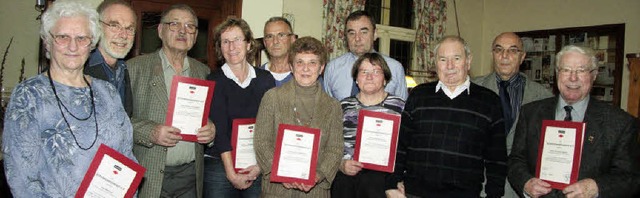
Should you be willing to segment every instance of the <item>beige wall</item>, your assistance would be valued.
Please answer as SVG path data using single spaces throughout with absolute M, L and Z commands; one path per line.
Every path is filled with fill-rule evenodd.
M 491 64 L 490 46 L 495 36 L 501 32 L 510 31 L 524 31 L 608 24 L 625 23 L 626 25 L 624 54 L 640 52 L 640 11 L 640 1 L 634 0 L 614 0 L 610 1 L 592 0 L 566 0 L 562 1 L 552 0 L 508 0 L 485 0 L 481 2 L 477 1 L 457 1 L 458 13 L 461 35 L 468 40 L 472 48 L 474 56 L 471 75 L 483 75 L 492 71 Z M 629 71 L 627 66 L 628 62 L 625 57 L 623 73 L 621 107 L 626 110 L 627 104 Z M 455 33 L 452 0 L 447 0 L 449 4 L 448 13 L 448 23 L 447 34 Z
M 3 82 L 4 87 L 13 88 L 17 83 L 20 72 L 22 59 L 25 58 L 25 77 L 29 77 L 37 74 L 38 54 L 39 46 L 39 35 L 40 21 L 35 19 L 40 13 L 34 9 L 35 1 L 19 0 L 4 0 L 0 2 L 0 26 L 2 29 L 0 32 L 0 60 L 12 36 L 13 41 L 6 59 Z M 92 6 L 96 6 L 103 0 L 81 0 Z
M 473 52 L 472 76 L 488 74 L 491 70 L 490 45 L 494 36 L 501 32 L 508 31 L 522 31 L 619 23 L 626 23 L 625 53 L 640 52 L 640 12 L 636 9 L 640 8 L 640 0 L 614 0 L 610 1 L 592 0 L 507 0 L 457 1 L 459 29 L 461 36 L 467 40 Z M 25 57 L 27 77 L 37 74 L 38 36 L 39 21 L 34 20 L 38 14 L 33 8 L 35 1 L 3 0 L 0 4 L 0 25 L 5 28 L 0 33 L 0 53 L 3 52 L 10 38 L 14 35 L 14 41 L 7 59 L 4 78 L 5 86 L 12 87 L 16 84 L 20 69 L 20 60 Z M 264 23 L 269 17 L 282 15 L 283 13 L 292 14 L 294 19 L 294 32 L 301 36 L 310 36 L 320 39 L 322 32 L 322 0 L 243 0 L 243 17 L 250 25 L 256 37 L 261 37 Z M 448 20 L 446 34 L 457 34 L 458 30 L 455 25 L 455 13 L 453 9 L 453 0 L 446 0 L 448 4 L 447 16 Z M 624 64 L 621 106 L 626 109 L 628 90 L 628 76 L 627 59 Z M 89 0 L 95 5 L 102 0 Z

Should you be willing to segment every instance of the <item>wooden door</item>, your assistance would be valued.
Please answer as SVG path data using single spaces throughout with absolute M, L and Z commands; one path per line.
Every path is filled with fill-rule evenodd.
M 189 52 L 189 56 L 197 59 L 206 64 L 213 70 L 219 68 L 219 66 L 214 47 L 213 34 L 214 28 L 229 16 L 234 15 L 241 18 L 242 0 L 226 0 L 222 1 L 200 0 L 130 0 L 131 4 L 135 11 L 138 18 L 137 25 L 137 31 L 134 45 L 128 57 L 132 57 L 143 54 L 155 52 L 161 46 L 161 42 L 157 35 L 157 26 L 160 20 L 160 16 L 162 12 L 174 4 L 181 3 L 186 4 L 193 8 L 198 18 L 198 27 L 199 31 L 197 40 L 195 45 Z

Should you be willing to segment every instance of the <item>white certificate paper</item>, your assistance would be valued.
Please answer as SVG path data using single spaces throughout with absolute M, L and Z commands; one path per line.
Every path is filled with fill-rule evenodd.
M 85 197 L 108 198 L 117 198 L 124 197 L 136 176 L 136 172 L 108 155 L 105 155 L 100 163 L 94 176 L 85 194 Z
M 570 182 L 571 176 L 575 161 L 574 152 L 576 148 L 577 129 L 573 128 L 567 128 L 548 126 L 544 138 L 544 143 L 541 155 L 540 166 L 540 179 L 555 182 L 569 184 Z
M 208 95 L 209 87 L 180 82 L 178 82 L 175 101 L 175 108 L 173 112 L 172 126 L 181 130 L 181 134 L 188 135 L 197 135 L 197 129 L 202 128 L 202 122 Z
M 115 150 L 101 143 L 76 193 L 75 198 L 89 197 L 106 198 L 124 197 L 128 198 L 133 197 L 146 171 L 146 169 L 132 160 Z
M 252 165 L 257 165 L 253 143 L 253 139 L 254 133 L 255 123 L 251 124 L 242 124 L 238 125 L 237 138 L 236 146 L 235 150 L 236 154 L 235 159 L 235 169 L 241 169 L 246 168 Z
M 313 153 L 314 139 L 316 135 L 307 133 L 285 129 L 282 141 L 281 154 L 279 158 L 279 167 L 277 171 L 277 175 L 287 177 L 303 179 L 308 179 L 310 175 L 310 170 Z
M 392 144 L 392 138 L 394 126 L 394 121 L 390 120 L 366 116 L 363 120 L 362 127 L 361 139 L 358 162 L 367 163 L 383 166 L 389 165 L 389 155 Z

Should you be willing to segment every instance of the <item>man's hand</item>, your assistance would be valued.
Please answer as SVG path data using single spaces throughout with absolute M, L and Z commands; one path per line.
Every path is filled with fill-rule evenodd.
M 211 122 L 209 121 L 206 125 L 198 129 L 198 131 L 196 135 L 198 142 L 199 143 L 203 144 L 207 144 L 211 142 L 214 139 L 215 135 L 215 125 Z
M 568 198 L 592 198 L 599 194 L 598 193 L 599 189 L 594 179 L 586 178 L 588 179 L 583 179 L 577 182 L 566 187 L 563 191 L 563 192 L 567 197 Z
M 181 131 L 177 128 L 168 126 L 161 125 L 157 125 L 153 130 L 151 134 L 151 142 L 155 144 L 168 147 L 172 147 L 176 145 L 183 138 L 179 135 Z
M 526 193 L 533 198 L 536 198 L 547 194 L 551 192 L 552 189 L 550 184 L 540 179 L 536 178 L 530 178 L 525 184 L 524 189 L 525 193 Z
M 387 198 L 406 198 L 405 194 L 399 190 L 397 189 L 388 189 L 390 190 L 386 190 L 385 193 Z
M 345 175 L 354 176 L 360 171 L 362 170 L 363 166 L 363 164 L 357 161 L 353 160 L 344 160 L 342 164 L 341 162 L 341 169 Z
M 404 194 L 406 193 L 404 184 L 402 183 L 404 182 L 398 182 L 397 185 L 398 190 L 403 194 Z

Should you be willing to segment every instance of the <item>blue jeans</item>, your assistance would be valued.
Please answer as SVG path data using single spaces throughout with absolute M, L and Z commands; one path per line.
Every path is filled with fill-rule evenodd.
M 203 196 L 206 198 L 212 198 L 216 197 L 223 198 L 259 198 L 261 191 L 261 175 L 256 179 L 250 187 L 244 190 L 240 190 L 233 187 L 226 177 L 226 174 L 222 160 L 218 157 L 204 157 L 204 192 Z

